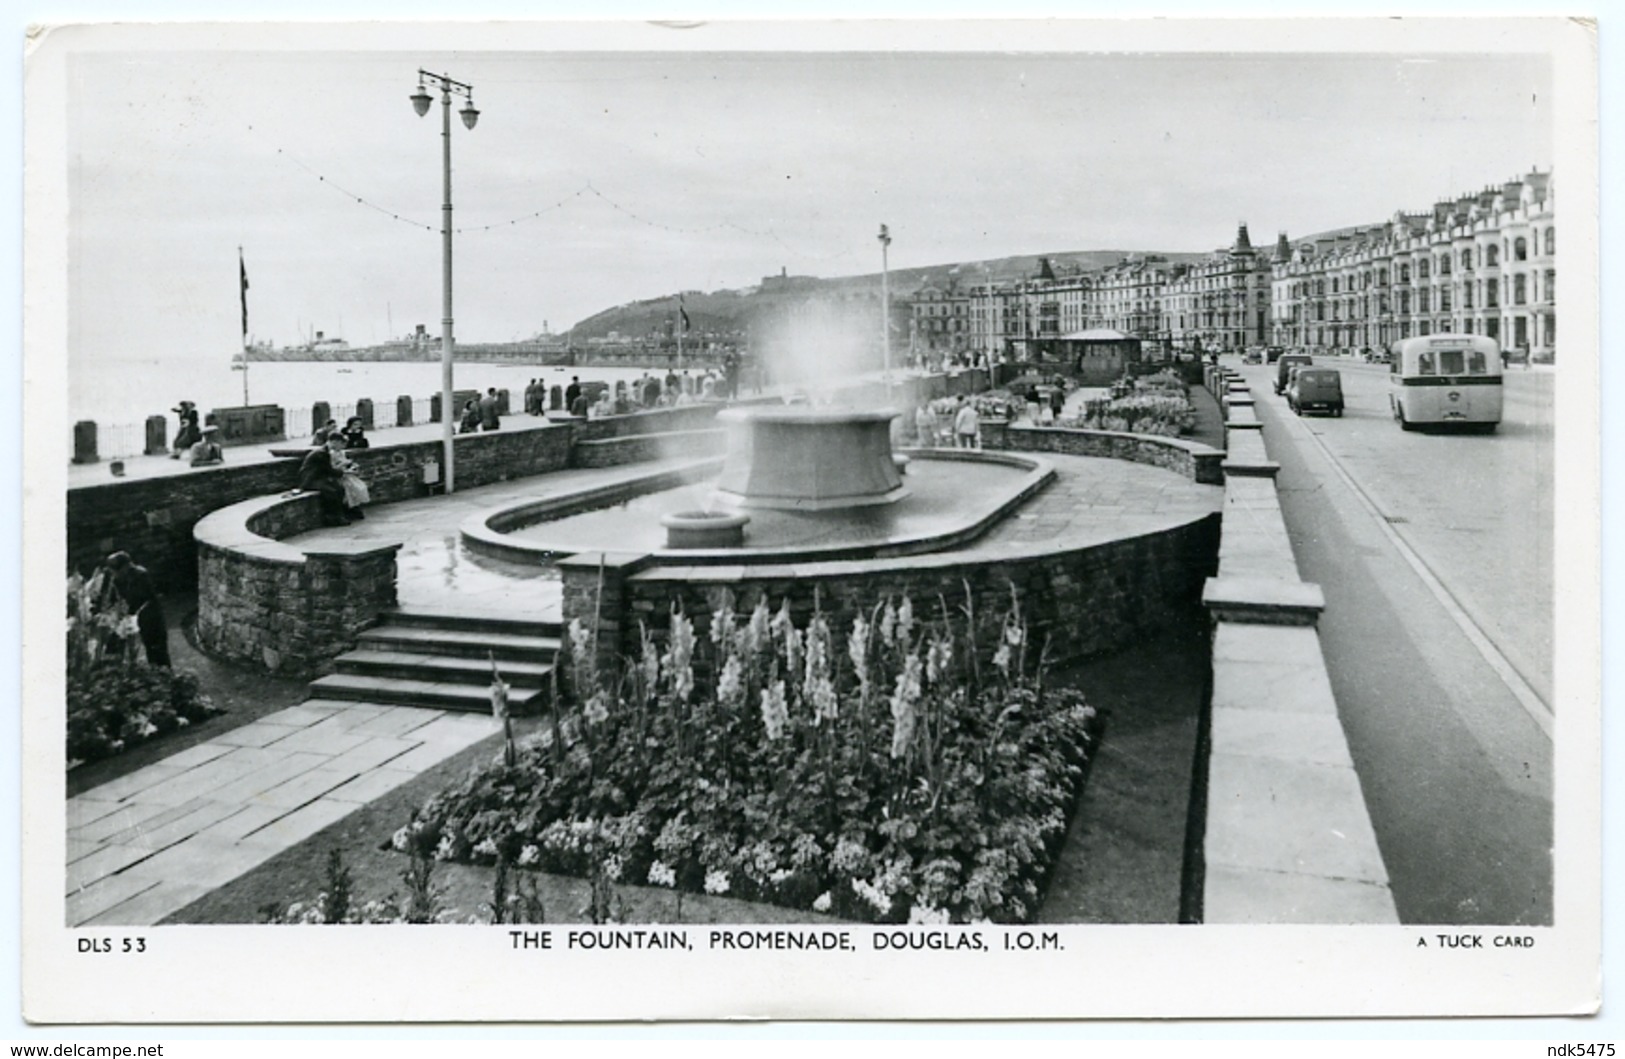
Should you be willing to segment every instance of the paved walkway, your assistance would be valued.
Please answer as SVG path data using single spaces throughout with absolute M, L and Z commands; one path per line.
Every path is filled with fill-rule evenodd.
M 67 806 L 66 925 L 151 925 L 317 832 L 453 754 L 498 731 L 497 721 L 487 716 L 346 702 L 311 701 L 264 717 L 70 799 Z

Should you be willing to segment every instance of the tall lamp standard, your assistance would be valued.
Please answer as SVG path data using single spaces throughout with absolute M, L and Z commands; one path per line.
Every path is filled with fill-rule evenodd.
M 454 491 L 453 326 L 451 144 L 450 102 L 454 93 L 468 100 L 459 113 L 465 127 L 471 131 L 475 126 L 479 115 L 472 102 L 472 86 L 420 69 L 418 90 L 410 98 L 419 117 L 426 116 L 433 101 L 424 82 L 432 82 L 440 89 L 443 108 L 443 197 L 442 212 L 443 284 L 441 413 L 443 441 L 444 490 L 449 495 Z
M 882 329 L 883 333 L 883 362 L 886 381 L 889 393 L 891 382 L 891 353 L 889 301 L 889 280 L 888 249 L 891 242 L 888 226 L 881 223 L 878 238 L 882 252 L 883 278 L 882 291 L 883 313 Z

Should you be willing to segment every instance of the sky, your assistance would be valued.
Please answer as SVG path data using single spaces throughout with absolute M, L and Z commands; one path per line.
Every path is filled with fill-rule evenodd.
M 437 336 L 441 312 L 441 105 L 420 119 L 409 104 L 420 66 L 473 85 L 480 118 L 472 132 L 452 117 L 456 333 L 461 341 L 506 341 L 568 326 L 606 307 L 683 290 L 747 287 L 768 274 L 845 275 L 880 271 L 878 225 L 889 225 L 893 269 L 1058 250 L 1202 251 L 1228 244 L 1244 220 L 1255 243 L 1383 218 L 1553 164 L 1551 62 L 1541 55 L 1355 54 L 1132 54 L 1073 51 L 794 50 L 742 51 L 649 51 L 637 37 L 619 51 L 504 50 L 503 34 L 487 34 L 485 49 L 347 48 L 341 35 L 317 49 L 262 48 L 243 32 L 202 50 L 143 36 L 137 49 L 106 46 L 73 54 L 66 70 L 69 360 L 222 357 L 239 345 L 238 246 L 249 277 L 250 336 L 290 345 L 318 330 L 364 346 L 423 326 Z

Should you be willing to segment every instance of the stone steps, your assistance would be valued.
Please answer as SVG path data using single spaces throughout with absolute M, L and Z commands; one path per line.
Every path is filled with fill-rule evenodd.
M 356 648 L 335 658 L 333 672 L 310 683 L 310 698 L 486 713 L 491 711 L 492 658 L 509 690 L 509 706 L 518 713 L 546 702 L 560 642 L 556 623 L 404 608 L 386 613 L 382 624 L 361 633 Z
M 507 633 L 404 627 L 388 624 L 363 631 L 358 638 L 359 649 L 451 656 L 487 660 L 493 656 L 500 661 L 533 661 L 539 658 L 552 658 L 562 645 L 557 637 Z
M 324 676 L 310 684 L 310 694 L 313 699 L 357 701 L 373 704 L 414 706 L 465 712 L 491 713 L 488 672 L 484 684 L 442 682 L 340 673 Z M 523 712 L 546 701 L 547 688 L 510 687 L 509 707 L 516 712 Z
M 490 685 L 493 670 L 489 660 L 446 655 L 429 655 L 405 651 L 358 649 L 335 659 L 335 672 L 342 675 L 373 676 L 403 679 L 429 679 L 432 675 L 440 682 Z M 546 686 L 553 668 L 551 662 L 518 661 L 507 659 L 496 662 L 502 679 L 512 687 L 539 688 Z

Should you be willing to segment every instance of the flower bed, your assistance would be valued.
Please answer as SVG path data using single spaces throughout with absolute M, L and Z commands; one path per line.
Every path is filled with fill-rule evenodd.
M 1188 398 L 1188 387 L 1174 372 L 1164 371 L 1134 380 L 1131 390 L 1126 383 L 1114 388 L 1112 397 L 1088 402 L 1082 419 L 1063 424 L 1082 428 L 1179 437 L 1193 429 L 1196 422 L 1195 411 Z
M 73 575 L 68 582 L 68 630 L 66 716 L 66 751 L 69 769 L 88 761 L 108 757 L 172 731 L 222 713 L 202 691 L 194 674 L 144 664 L 136 619 L 110 589 L 105 570 L 98 570 L 90 579 Z
M 876 922 L 1028 921 L 1036 912 L 1049 865 L 1064 835 L 1093 734 L 1094 712 L 1074 690 L 1045 688 L 1030 661 L 1019 611 L 1005 618 L 996 649 L 977 655 L 971 614 L 920 622 L 907 599 L 882 603 L 840 636 L 818 612 L 799 628 L 785 606 L 772 615 L 764 598 L 745 616 L 727 606 L 711 616 L 709 645 L 697 643 L 691 620 L 674 613 L 670 642 L 661 649 L 646 636 L 641 656 L 616 675 L 592 672 L 593 647 L 579 624 L 571 627 L 572 684 L 582 705 L 566 719 L 556 713 L 545 735 L 430 800 L 394 838 L 396 848 L 441 859 L 494 863 L 744 898 Z

